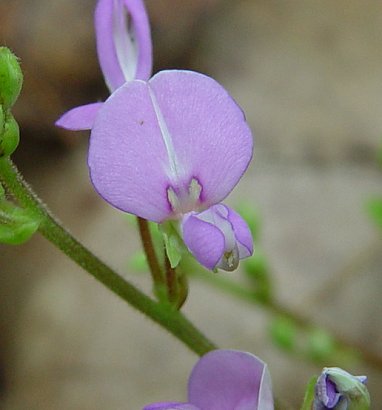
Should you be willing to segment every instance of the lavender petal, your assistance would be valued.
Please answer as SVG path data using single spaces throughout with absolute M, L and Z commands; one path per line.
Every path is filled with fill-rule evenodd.
M 186 195 L 179 200 L 189 211 L 207 207 L 230 192 L 246 169 L 252 155 L 252 137 L 241 110 L 223 88 L 209 77 L 190 71 L 169 70 L 158 73 L 148 82 L 135 80 L 125 84 L 113 93 L 100 110 L 91 133 L 89 156 L 90 175 L 97 192 L 117 208 L 156 222 L 160 222 L 174 216 L 174 195 Z M 193 180 L 201 187 L 200 198 L 189 195 Z M 191 199 L 187 206 L 188 194 Z
M 183 240 L 190 251 L 200 264 L 210 270 L 214 269 L 223 255 L 225 246 L 224 237 L 222 233 L 217 227 L 210 223 L 202 220 L 196 216 L 188 214 L 183 218 L 182 227 Z
M 95 23 L 98 57 L 105 80 L 111 92 L 115 90 L 126 82 L 135 79 L 141 79 L 146 80 L 150 77 L 152 69 L 152 49 L 150 29 L 149 23 L 146 11 L 142 0 L 99 0 L 97 4 L 95 15 Z
M 164 402 L 162 403 L 155 403 L 148 405 L 143 408 L 143 410 L 200 410 L 199 408 L 194 406 L 194 405 L 188 403 L 170 402 Z
M 103 103 L 93 103 L 73 108 L 64 114 L 56 121 L 55 125 L 62 128 L 69 130 L 75 131 L 86 130 L 90 130 L 94 124 L 95 118 L 97 114 Z
M 266 364 L 252 354 L 233 350 L 217 350 L 209 353 L 202 357 L 193 369 L 189 382 L 189 401 L 203 410 L 273 410 L 273 401 L 271 393 L 271 383 Z

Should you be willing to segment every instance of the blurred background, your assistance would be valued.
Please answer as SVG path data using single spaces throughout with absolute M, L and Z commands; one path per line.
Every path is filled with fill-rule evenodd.
M 165 68 L 186 68 L 204 72 L 219 81 L 242 106 L 255 135 L 255 157 L 250 169 L 227 201 L 231 206 L 247 201 L 261 216 L 261 238 L 256 242 L 271 269 L 270 278 L 277 303 L 319 324 L 337 337 L 368 351 L 368 361 L 338 358 L 354 374 L 367 374 L 375 410 L 382 407 L 382 239 L 364 208 L 369 198 L 382 193 L 382 175 L 377 159 L 382 140 L 382 3 L 377 0 L 175 0 L 146 0 L 153 33 L 155 71 Z M 175 339 L 123 303 L 66 258 L 38 234 L 28 243 L 19 247 L 0 246 L 0 408 L 7 410 L 100 410 L 139 409 L 150 401 L 185 400 L 187 377 L 197 358 Z M 96 59 L 93 21 L 94 0 L 0 0 L 0 43 L 11 48 L 20 58 L 25 77 L 23 92 L 13 112 L 21 127 L 21 144 L 13 158 L 33 187 L 75 236 L 130 280 L 150 292 L 148 274 L 134 272 L 128 259 L 140 248 L 137 232 L 123 217 L 96 196 L 88 179 L 86 161 L 88 133 L 69 133 L 55 128 L 53 123 L 63 112 L 77 105 L 104 99 L 108 94 Z M 199 279 L 191 278 L 189 299 L 183 311 L 219 346 L 251 351 L 269 362 L 276 394 L 294 409 L 299 407 L 308 378 L 319 373 L 323 364 L 338 365 L 336 357 L 322 361 L 333 342 L 327 333 L 317 330 L 304 333 L 304 341 L 290 347 L 295 331 L 289 319 L 276 322 L 272 309 L 237 299 Z M 220 273 L 247 287 L 243 273 Z

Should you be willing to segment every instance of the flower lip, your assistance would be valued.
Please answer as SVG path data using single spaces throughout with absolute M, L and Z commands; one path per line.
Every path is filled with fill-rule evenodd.
M 239 260 L 247 257 L 251 255 L 253 250 L 253 240 L 249 229 L 245 221 L 231 209 L 225 205 L 221 204 L 217 204 L 199 213 L 195 212 L 191 212 L 183 217 L 181 226 L 184 242 L 190 251 L 199 262 L 208 269 L 214 269 L 219 268 L 228 271 L 234 271 L 238 266 Z

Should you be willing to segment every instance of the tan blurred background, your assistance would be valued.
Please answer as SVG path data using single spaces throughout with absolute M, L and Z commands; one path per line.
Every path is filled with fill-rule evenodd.
M 337 334 L 382 356 L 382 243 L 363 211 L 366 198 L 382 191 L 382 176 L 375 163 L 376 151 L 382 139 L 382 3 L 378 0 L 146 0 L 153 29 L 156 68 L 189 68 L 207 73 L 223 84 L 240 103 L 255 134 L 256 158 L 244 178 L 227 202 L 234 204 L 243 199 L 254 202 L 263 216 L 263 247 L 274 269 L 275 286 L 280 301 L 334 330 Z M 122 302 L 69 261 L 37 234 L 30 243 L 19 247 L 0 246 L 0 407 L 6 410 L 107 410 L 138 409 L 150 401 L 185 400 L 187 377 L 197 358 L 177 341 Z M 92 19 L 95 0 L 0 0 L 0 43 L 9 46 L 20 57 L 25 75 L 25 87 L 14 111 L 22 130 L 22 141 L 14 159 L 42 198 L 79 239 L 130 279 L 149 291 L 148 279 L 127 270 L 128 255 L 140 248 L 136 232 L 94 193 L 86 174 L 87 133 L 68 133 L 55 129 L 52 123 L 69 107 L 106 98 L 107 93 L 96 59 Z M 185 311 L 219 346 L 248 350 L 261 356 L 270 366 L 277 395 L 290 404 L 291 408 L 298 408 L 308 378 L 321 369 L 280 352 L 267 338 L 267 313 L 194 281 Z M 374 409 L 382 408 L 382 373 L 361 363 L 350 371 L 368 374 Z

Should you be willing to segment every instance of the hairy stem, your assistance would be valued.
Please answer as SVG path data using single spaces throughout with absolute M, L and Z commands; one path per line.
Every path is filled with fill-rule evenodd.
M 147 296 L 104 263 L 87 249 L 63 228 L 23 179 L 9 157 L 1 157 L 0 162 L 0 180 L 18 203 L 30 211 L 41 220 L 39 231 L 44 236 L 70 258 L 105 286 L 132 306 L 166 329 L 198 355 L 202 355 L 218 347 L 210 341 L 181 313 L 164 304 L 160 304 Z

